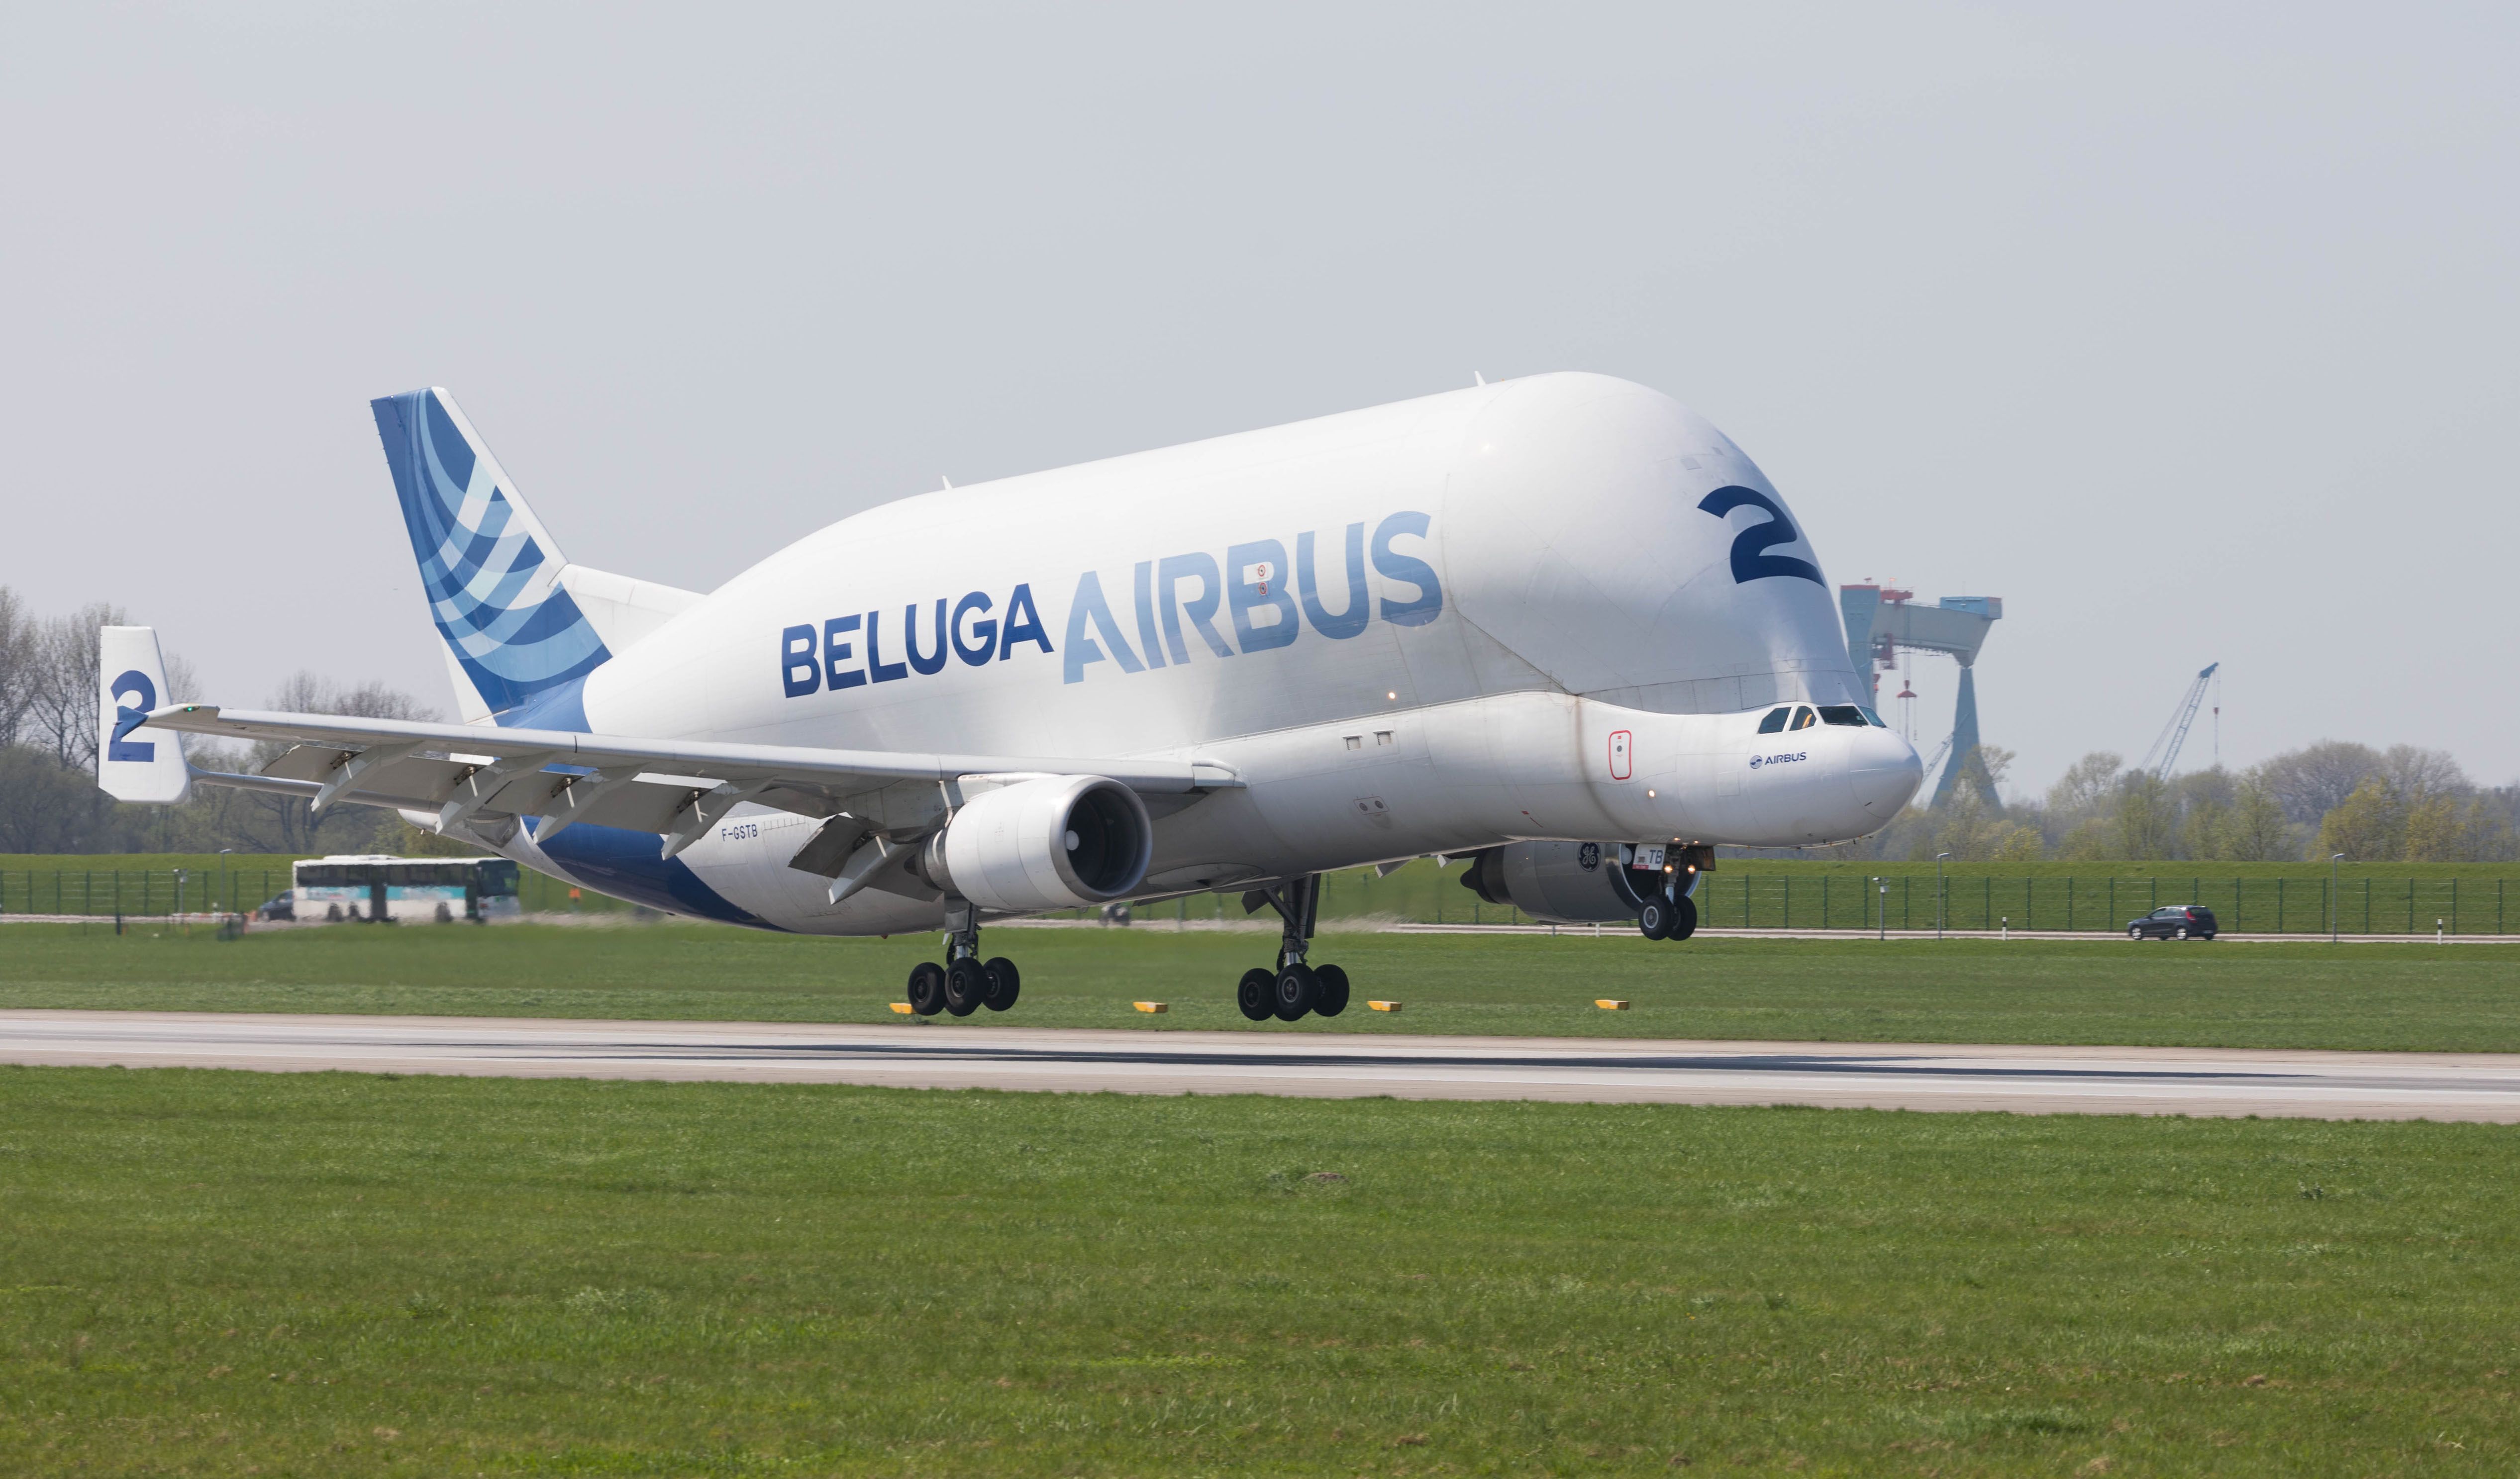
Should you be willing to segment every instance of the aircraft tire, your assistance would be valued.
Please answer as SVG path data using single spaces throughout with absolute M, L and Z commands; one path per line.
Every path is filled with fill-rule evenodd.
M 1323 1016 L 1337 1016 L 1344 1010 L 1350 1000 L 1351 986 L 1346 972 L 1334 964 L 1315 968 L 1319 989 L 1313 1009 Z
M 1668 938 L 1674 922 L 1674 912 L 1669 901 L 1657 896 L 1649 896 L 1641 904 L 1638 921 L 1641 932 L 1648 940 L 1662 940 Z
M 908 1001 L 915 1015 L 924 1017 L 941 1013 L 945 1008 L 946 977 L 943 968 L 933 963 L 922 963 L 911 969 L 907 990 Z
M 984 997 L 984 1005 L 993 1011 L 1005 1011 L 1016 1004 L 1020 988 L 1020 975 L 1014 964 L 1008 958 L 1000 957 L 989 960 L 984 967 L 989 981 L 989 988 Z
M 1684 895 L 1672 901 L 1673 920 L 1666 937 L 1674 942 L 1688 939 L 1698 926 L 1699 917 L 1697 909 L 1690 897 Z
M 1300 962 L 1282 968 L 1274 979 L 1272 1004 L 1276 1017 L 1292 1023 L 1312 1011 L 1319 999 L 1320 985 L 1317 973 Z
M 1272 1000 L 1275 976 L 1265 968 L 1254 967 L 1243 974 L 1238 988 L 1238 1004 L 1243 1015 L 1251 1021 L 1266 1021 L 1274 1015 Z
M 979 1008 L 989 992 L 991 984 L 986 967 L 975 958 L 964 957 L 954 961 L 945 969 L 944 999 L 947 1011 L 957 1017 L 968 1016 Z

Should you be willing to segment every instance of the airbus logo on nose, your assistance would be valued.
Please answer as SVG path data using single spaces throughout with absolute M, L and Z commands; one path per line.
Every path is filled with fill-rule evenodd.
M 1771 766 L 1780 764 L 1804 761 L 1809 757 L 1807 752 L 1774 754 L 1764 756 L 1752 755 L 1749 760 L 1749 767 L 1754 770 L 1761 768 L 1763 764 Z

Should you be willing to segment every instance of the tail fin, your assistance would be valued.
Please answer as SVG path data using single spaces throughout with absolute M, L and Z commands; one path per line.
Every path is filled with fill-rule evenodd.
M 577 682 L 610 657 L 610 650 L 561 580 L 565 559 L 444 389 L 434 387 L 378 399 L 371 403 L 434 620 L 447 646 L 465 718 L 521 722 L 530 706 L 538 726 L 583 729 L 583 707 L 575 701 Z
M 141 728 L 148 714 L 172 703 L 155 629 L 144 627 L 105 626 L 100 629 L 99 657 L 100 722 L 97 775 L 99 787 L 118 800 L 177 805 L 189 797 L 190 773 L 177 733 Z

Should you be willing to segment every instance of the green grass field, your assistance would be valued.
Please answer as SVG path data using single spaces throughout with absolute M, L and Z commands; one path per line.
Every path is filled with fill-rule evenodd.
M 2520 1139 L 2505 1127 L 928 1093 L 799 1088 L 0 1068 L 0 1474 L 1580 1474 L 1676 1471 L 1966 1474 L 2508 1474 L 2520 1459 Z
M 936 1030 L 982 1030 L 995 1025 L 1857 1040 L 2520 1051 L 2520 949 L 2493 946 L 1716 939 L 1658 945 L 1618 930 L 1599 938 L 1326 934 L 1313 957 L 1346 967 L 1360 1000 L 1342 1018 L 1252 1028 L 1232 1006 L 1231 987 L 1243 969 L 1268 961 L 1274 935 L 1140 928 L 993 929 L 986 947 L 1018 960 L 1026 984 L 1015 1011 L 942 1022 Z M 933 936 L 872 940 L 800 939 L 707 926 L 327 928 L 255 933 L 233 943 L 157 925 L 114 937 L 107 926 L 22 924 L 0 927 L 0 1008 L 159 1008 L 889 1022 L 911 964 L 936 955 Z M 1365 1010 L 1366 997 L 1403 1001 L 1397 1015 Z M 1168 1001 L 1162 1017 L 1132 1011 L 1137 999 Z M 1632 1000 L 1628 1012 L 1597 1010 L 1599 996 Z

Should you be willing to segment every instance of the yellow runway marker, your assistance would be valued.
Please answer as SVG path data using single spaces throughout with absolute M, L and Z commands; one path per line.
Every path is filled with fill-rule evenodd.
M 913 1014 L 913 1007 L 910 1003 L 897 1002 L 888 1004 L 892 1012 L 899 1014 Z
M 1168 1004 L 1161 1002 L 1139 1001 L 1132 1004 L 1137 1011 L 1148 1013 L 1164 1013 L 1168 1011 Z
M 1606 1010 L 1629 1010 L 1631 1005 L 1629 1001 L 1616 999 L 1596 999 L 1596 1005 L 1598 1008 Z
M 1402 1009 L 1403 1003 L 1395 1001 L 1387 1001 L 1373 1000 L 1367 1003 L 1372 1010 L 1385 1012 L 1396 1012 Z

